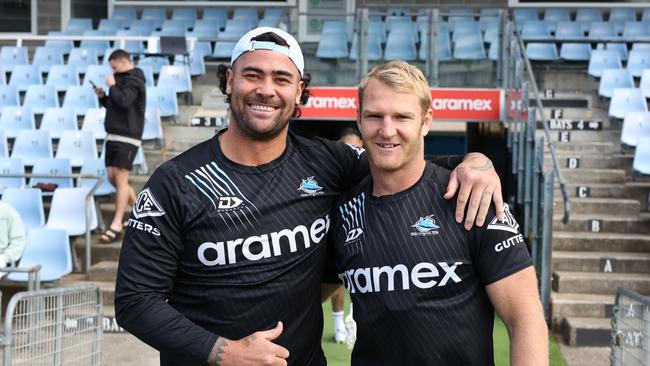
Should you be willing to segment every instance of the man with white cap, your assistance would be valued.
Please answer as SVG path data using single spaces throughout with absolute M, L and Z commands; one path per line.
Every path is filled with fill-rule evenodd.
M 299 45 L 291 35 L 278 29 L 265 27 L 252 30 L 241 38 L 234 49 L 229 70 L 221 84 L 231 106 L 229 128 L 162 165 L 156 170 L 139 195 L 131 216 L 121 251 L 115 295 L 116 318 L 122 327 L 160 351 L 161 365 L 326 365 L 320 344 L 322 318 L 320 285 L 325 267 L 325 242 L 330 223 L 330 212 L 340 195 L 369 173 L 367 160 L 361 151 L 336 142 L 304 139 L 288 132 L 288 123 L 308 97 L 303 57 Z M 481 224 L 494 191 L 497 207 L 501 205 L 500 184 L 488 158 L 473 155 L 463 161 L 457 176 L 471 179 L 460 188 L 459 217 L 463 217 L 465 203 L 469 202 L 466 224 L 470 226 L 478 212 L 477 223 Z M 453 197 L 458 185 L 445 195 Z

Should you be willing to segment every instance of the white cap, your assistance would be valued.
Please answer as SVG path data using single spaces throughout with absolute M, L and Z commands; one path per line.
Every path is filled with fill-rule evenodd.
M 260 27 L 252 30 L 247 33 L 238 41 L 233 50 L 231 58 L 231 65 L 245 52 L 257 50 L 271 50 L 282 54 L 288 57 L 295 65 L 299 71 L 302 78 L 304 70 L 304 58 L 300 46 L 294 37 L 288 33 L 280 29 L 269 27 Z M 272 42 L 258 41 L 254 41 L 251 39 L 268 32 L 273 33 L 286 41 L 289 47 L 278 45 Z

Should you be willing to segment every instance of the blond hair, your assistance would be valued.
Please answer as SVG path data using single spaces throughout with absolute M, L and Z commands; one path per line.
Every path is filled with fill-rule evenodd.
M 385 84 L 391 88 L 401 93 L 408 94 L 414 94 L 419 98 L 422 114 L 425 114 L 431 106 L 432 101 L 431 96 L 431 92 L 426 79 L 422 72 L 418 68 L 403 61 L 391 61 L 378 66 L 374 68 L 362 78 L 358 88 L 359 102 L 359 109 L 361 110 L 363 101 L 363 97 L 365 89 L 370 81 L 375 79 Z

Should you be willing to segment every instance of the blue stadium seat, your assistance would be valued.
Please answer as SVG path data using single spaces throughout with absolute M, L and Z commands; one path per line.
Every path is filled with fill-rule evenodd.
M 47 108 L 43 116 L 39 129 L 43 131 L 48 131 L 52 139 L 59 139 L 62 132 L 67 130 L 72 131 L 77 131 L 77 118 L 72 108 Z
M 547 22 L 538 20 L 528 20 L 523 22 L 522 39 L 526 40 L 533 39 L 552 39 L 551 33 Z
M 177 93 L 188 92 L 192 92 L 192 83 L 190 75 L 190 71 L 188 67 L 184 65 L 167 65 L 162 67 L 158 78 L 158 82 L 157 86 L 172 87 Z
M 604 97 L 611 97 L 613 92 L 613 88 L 634 88 L 635 86 L 632 76 L 627 69 L 604 69 L 601 76 L 599 85 L 598 94 Z
M 613 50 L 593 50 L 591 54 L 591 58 L 589 62 L 588 70 L 588 74 L 596 77 L 600 77 L 603 69 L 610 68 L 622 68 L 622 64 L 621 59 L 619 53 Z
M 623 39 L 628 40 L 626 41 L 649 39 L 650 37 L 650 30 L 647 23 L 643 22 L 627 21 L 624 26 L 623 35 Z
M 82 40 L 80 44 L 80 48 L 95 49 L 98 55 L 103 55 L 106 49 L 110 47 L 109 40 Z M 109 35 L 105 31 L 97 30 L 90 30 L 82 32 L 84 36 L 105 36 Z
M 30 188 L 7 188 L 2 191 L 2 201 L 7 203 L 14 207 L 21 217 L 25 231 L 28 232 L 32 229 L 44 227 L 45 223 L 45 219 L 43 201 L 41 191 L 40 189 Z
M 400 60 L 411 61 L 417 58 L 416 46 L 411 33 L 398 31 L 391 31 L 388 36 L 384 56 L 386 60 Z
M 97 159 L 97 149 L 95 140 L 92 132 L 86 131 L 63 131 L 57 147 L 56 158 L 65 158 L 70 159 L 70 162 L 73 167 L 80 167 L 85 159 Z
M 20 92 L 25 92 L 30 85 L 43 85 L 42 75 L 38 69 L 36 65 L 15 65 L 11 74 L 9 82 L 9 85 L 13 85 L 17 87 Z
M 381 40 L 379 33 L 368 33 L 368 48 L 366 54 L 367 58 L 371 61 L 375 61 L 383 59 L 383 53 L 381 45 Z M 352 60 L 357 60 L 359 50 L 358 49 L 358 37 L 355 32 L 352 39 L 352 44 L 350 49 L 349 58 Z
M 212 53 L 212 47 L 210 42 L 206 41 L 199 41 L 194 44 L 194 50 L 199 50 L 203 52 L 204 58 L 210 56 Z
M 106 82 L 108 76 L 113 74 L 113 71 L 111 67 L 107 65 L 88 65 L 84 79 L 83 83 L 82 85 L 92 89 L 90 82 L 91 80 L 98 87 L 102 88 L 108 93 L 109 88 Z
M 589 61 L 591 57 L 591 49 L 590 44 L 586 43 L 562 43 L 560 50 L 560 58 L 569 61 Z
M 85 234 L 86 228 L 86 196 L 88 192 L 88 188 L 60 188 L 55 191 L 52 201 L 50 211 L 46 225 L 46 228 L 52 228 L 65 230 L 68 236 L 75 236 Z M 90 227 L 91 231 L 97 227 L 97 216 L 94 207 L 94 198 L 90 197 L 90 212 L 91 214 Z
M 632 50 L 629 54 L 627 65 L 627 68 L 633 77 L 641 77 L 643 70 L 650 67 L 650 50 Z
M 165 9 L 159 8 L 149 7 L 145 7 L 142 12 L 141 18 L 139 19 L 146 20 L 151 20 L 153 23 L 155 28 L 161 28 L 164 20 L 167 19 Z
M 481 60 L 486 58 L 485 51 L 480 33 L 474 35 L 470 35 L 458 38 L 454 43 L 453 58 L 461 60 Z
M 531 8 L 515 8 L 513 11 L 513 15 L 515 19 L 516 24 L 520 29 L 525 21 L 535 20 L 539 20 L 539 15 L 537 9 Z
M 131 21 L 130 25 L 129 30 L 137 33 L 144 36 L 148 36 L 157 29 L 153 20 L 149 19 L 136 19 Z M 162 24 L 162 19 L 161 22 Z
M 12 85 L 0 85 L 0 109 L 6 106 L 19 106 L 20 104 L 19 92 L 17 87 Z
M 460 37 L 464 36 L 473 35 L 481 31 L 479 23 L 475 21 L 457 21 L 454 26 L 454 31 L 452 35 L 452 41 L 454 41 Z
M 77 74 L 85 74 L 88 65 L 98 65 L 98 54 L 96 49 L 78 48 L 73 48 L 70 53 L 67 65 L 74 66 Z
M 499 8 L 494 8 L 482 7 L 480 10 L 480 19 L 484 19 L 488 18 L 497 17 L 499 14 Z
M 410 34 L 409 35 L 413 43 L 419 42 L 419 35 L 417 27 L 417 23 L 408 20 L 404 21 L 393 22 L 390 27 L 389 34 L 395 32 Z
M 649 21 L 650 19 L 650 8 L 644 8 L 642 14 L 641 21 Z
M 71 18 L 67 24 L 66 31 L 71 34 L 78 35 L 82 35 L 86 31 L 93 30 L 92 19 L 88 18 Z
M 647 175 L 650 174 L 650 136 L 644 136 L 639 138 L 639 142 L 635 150 L 633 162 L 633 170 Z
M 87 109 L 92 108 L 98 108 L 99 106 L 98 99 L 91 86 L 70 86 L 66 91 L 62 107 L 67 108 L 72 108 L 77 116 L 81 116 L 85 115 Z
M 473 13 L 477 11 L 473 9 L 468 7 L 456 7 L 452 8 L 449 8 L 448 12 L 449 16 L 448 18 L 448 22 L 451 23 L 466 21 L 473 21 L 474 17 Z M 409 16 L 411 12 L 403 14 Z
M 87 110 L 82 123 L 81 131 L 88 131 L 93 133 L 95 140 L 104 140 L 107 134 L 104 125 L 106 109 L 102 107 L 100 108 L 92 108 Z
M 24 65 L 29 64 L 28 56 L 26 47 L 7 46 L 3 46 L 0 50 L 0 63 L 5 71 L 12 72 L 15 65 Z
M 48 73 L 52 65 L 62 64 L 64 63 L 63 54 L 61 49 L 55 47 L 47 46 L 41 46 L 36 48 L 33 58 L 32 63 L 33 65 L 37 65 L 38 69 L 41 73 Z
M 143 71 L 145 78 L 145 84 L 147 87 L 156 85 L 155 84 L 155 80 L 153 72 L 153 67 L 150 65 L 146 64 L 142 65 L 143 64 L 138 64 L 137 67 Z
M 109 33 L 110 34 L 116 34 L 117 31 L 125 29 L 124 28 L 124 20 L 118 19 L 108 19 L 105 18 L 101 19 L 98 26 L 98 30 L 101 30 Z
M 147 87 L 147 92 L 146 108 L 147 110 L 154 109 L 158 109 L 162 117 L 174 117 L 179 115 L 179 110 L 177 98 L 174 89 L 167 87 Z
M 187 60 L 183 55 L 176 55 L 174 59 L 174 65 L 186 66 L 189 61 L 190 75 L 195 76 L 203 75 L 206 73 L 206 69 L 204 61 L 204 56 L 203 51 L 195 49 L 189 52 L 189 56 Z
M 23 103 L 23 106 L 31 108 L 32 112 L 36 114 L 43 114 L 47 108 L 55 108 L 59 106 L 58 95 L 56 89 L 50 85 L 30 85 L 27 90 L 25 96 Z
M 17 158 L 22 159 L 24 166 L 33 166 L 38 159 L 45 158 L 53 158 L 53 151 L 51 137 L 48 130 L 19 130 L 12 149 L 11 158 Z
M 219 8 L 211 7 L 209 8 L 205 8 L 203 12 L 202 19 L 207 20 L 213 21 L 220 29 L 224 28 L 228 18 L 227 11 L 228 10 L 224 7 Z
M 647 51 L 645 50 L 650 50 L 650 43 L 642 43 L 636 42 L 632 44 L 632 50 L 642 50 Z
M 558 55 L 556 46 L 552 43 L 539 43 L 529 42 L 526 46 L 526 54 L 528 58 L 532 61 L 553 61 L 558 59 Z
M 492 28 L 498 30 L 499 28 L 499 19 L 497 18 L 481 18 L 479 21 L 479 26 L 481 31 L 486 32 L 489 30 L 491 31 L 489 32 L 493 32 Z
M 237 36 L 234 38 L 239 38 L 247 32 L 255 27 L 252 23 L 254 22 L 256 25 L 256 21 L 249 19 L 234 18 L 227 20 L 225 28 L 223 32 L 230 34 L 234 34 Z
M 323 37 L 323 35 L 335 35 L 342 38 L 339 40 L 346 43 L 349 41 L 348 33 L 348 29 L 345 22 L 341 20 L 325 20 L 322 25 L 321 32 L 320 36 Z
M 448 61 L 452 59 L 451 44 L 449 34 L 445 27 L 441 25 L 438 34 L 438 40 L 436 48 L 437 57 L 439 61 Z M 418 53 L 418 58 L 421 60 L 426 60 L 426 53 L 429 52 L 429 47 L 428 34 L 423 33 L 422 37 L 422 41 Z
M 50 72 L 47 77 L 46 84 L 44 85 L 53 86 L 57 92 L 65 91 L 69 86 L 78 85 L 80 84 L 79 79 L 79 74 L 78 74 L 75 66 L 71 65 L 53 65 Z
M 20 267 L 32 267 L 37 265 L 41 266 L 39 277 L 41 281 L 48 282 L 56 281 L 71 273 L 73 268 L 70 242 L 68 235 L 69 233 L 64 230 L 57 230 L 50 228 L 35 228 L 27 232 L 25 247 L 20 260 Z M 7 277 L 8 280 L 19 282 L 27 282 L 29 279 L 27 273 L 11 272 Z
M 262 19 L 277 19 L 279 20 L 287 15 L 287 12 L 285 8 L 280 7 L 276 7 L 274 8 L 270 7 L 264 9 L 264 13 Z
M 592 22 L 603 22 L 603 17 L 601 9 L 589 8 L 578 8 L 576 14 L 576 22 L 580 23 L 582 28 L 582 32 L 587 32 L 589 29 Z
M 140 53 L 144 51 L 144 47 L 142 41 L 130 40 L 125 40 L 123 45 L 120 44 L 120 41 L 114 41 L 115 46 L 112 50 L 119 48 L 124 50 L 130 53 Z M 142 35 L 139 31 L 133 30 L 119 30 L 116 32 L 116 36 L 140 36 Z M 105 52 L 104 63 L 108 63 L 108 59 Z
M 552 32 L 555 32 L 558 22 L 569 22 L 571 21 L 569 9 L 565 8 L 551 8 L 545 10 L 544 15 L 544 20 L 548 22 L 549 28 Z
M 638 146 L 638 140 L 640 136 L 650 136 L 650 113 L 646 112 L 629 112 L 624 117 L 621 135 L 621 143 L 630 146 Z
M 589 29 L 589 33 L 588 38 L 593 40 L 606 39 L 615 39 L 619 37 L 615 30 L 613 23 L 605 22 L 592 22 Z
M 85 174 L 99 176 L 103 178 L 102 182 L 94 194 L 96 196 L 105 196 L 113 194 L 117 191 L 108 179 L 107 172 L 104 159 L 86 159 L 81 167 L 80 174 Z M 87 178 L 80 180 L 80 187 L 90 189 L 96 184 L 96 179 Z
M 36 160 L 31 173 L 35 175 L 41 174 L 46 175 L 72 175 L 72 168 L 70 160 L 66 158 L 42 158 Z M 63 188 L 70 188 L 74 187 L 74 183 L 73 178 L 65 177 L 58 178 L 42 176 L 35 176 L 30 178 L 28 184 L 29 187 L 36 187 L 40 183 L 46 184 L 51 183 L 57 185 L 56 190 Z M 52 192 L 43 191 L 42 196 L 52 196 Z
M 137 12 L 135 7 L 114 7 L 111 19 L 119 19 L 131 21 L 132 20 L 137 19 Z
M 16 138 L 20 130 L 27 129 L 35 129 L 35 119 L 31 109 L 27 107 L 6 106 L 2 108 L 2 112 L 0 115 L 0 130 L 3 130 L 7 138 Z
M 499 42 L 498 40 L 491 43 L 490 44 L 488 51 L 488 59 L 494 61 L 498 60 L 499 48 Z
M 604 46 L 601 42 L 597 45 L 597 49 L 603 49 L 616 51 L 619 55 L 621 59 L 621 61 L 626 61 L 628 58 L 628 54 L 627 45 L 624 43 L 606 43 Z
M 584 32 L 582 31 L 580 23 L 576 22 L 558 22 L 556 26 L 555 37 L 557 40 L 574 39 L 584 39 L 585 37 Z
M 647 112 L 648 110 L 646 100 L 640 89 L 634 88 L 614 88 L 609 108 L 609 116 L 623 119 L 628 112 Z
M 172 12 L 172 16 L 171 19 L 186 20 L 190 20 L 193 22 L 197 20 L 197 13 L 195 8 L 191 7 L 185 7 L 181 8 L 174 8 Z
M 644 69 L 641 76 L 639 88 L 641 89 L 643 93 L 646 98 L 650 98 L 650 69 Z
M 219 25 L 212 20 L 198 20 L 194 25 L 193 32 L 201 35 L 204 37 L 217 37 L 219 33 L 220 29 Z
M 69 54 L 72 48 L 74 48 L 74 44 L 73 40 L 46 40 L 44 46 L 49 47 L 57 48 L 65 55 Z M 55 31 L 49 31 L 47 36 L 60 36 L 69 35 L 65 32 Z
M 23 163 L 21 159 L 4 158 L 0 158 L 0 174 L 25 174 L 25 171 Z M 25 179 L 24 177 L 0 177 L 0 192 L 7 188 L 22 188 L 26 186 Z
M 169 20 L 164 20 L 162 26 L 161 30 L 165 35 L 176 36 L 184 36 L 187 31 L 194 26 L 194 21 L 188 20 L 171 19 Z
M 609 16 L 609 22 L 613 24 L 615 29 L 618 34 L 622 33 L 624 30 L 624 24 L 629 21 L 636 22 L 636 10 L 633 8 L 611 8 Z
M 327 59 L 334 59 L 343 58 L 348 56 L 348 51 L 347 42 L 345 42 L 345 33 L 322 33 L 320 38 L 316 52 L 316 57 Z
M 149 65 L 152 69 L 153 74 L 155 75 L 159 74 L 162 67 L 169 64 L 168 59 L 165 57 L 158 57 L 152 56 L 154 57 L 145 57 L 139 60 L 138 67 L 145 65 Z M 234 43 L 233 46 L 234 48 Z
M 232 18 L 235 19 L 254 19 L 257 23 L 258 17 L 258 11 L 256 7 L 238 7 L 234 9 Z
M 0 131 L 0 158 L 8 158 L 9 156 L 7 139 L 3 131 Z
M 162 142 L 163 137 L 163 133 L 161 121 L 160 111 L 156 108 L 152 109 L 147 109 L 145 115 L 145 119 L 144 130 L 142 136 L 142 140 L 157 140 Z

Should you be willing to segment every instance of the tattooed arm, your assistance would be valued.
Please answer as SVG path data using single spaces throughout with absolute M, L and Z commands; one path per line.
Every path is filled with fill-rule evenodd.
M 444 196 L 445 199 L 450 199 L 458 193 L 457 203 L 455 216 L 458 223 L 462 222 L 466 207 L 467 208 L 464 227 L 468 230 L 472 227 L 475 219 L 477 226 L 482 226 L 485 220 L 491 201 L 495 203 L 496 215 L 500 221 L 504 218 L 500 179 L 493 166 L 491 160 L 481 153 L 469 153 L 464 157 L 463 162 L 452 171 L 446 194 Z
M 237 340 L 230 340 L 223 337 L 218 338 L 213 347 L 208 360 L 210 365 L 215 366 L 226 366 L 235 365 L 239 366 L 258 365 L 287 365 L 286 359 L 289 357 L 289 351 L 283 347 L 273 343 L 272 341 L 281 335 L 283 328 L 283 323 L 279 321 L 275 328 L 264 331 L 259 331 L 241 339 Z

